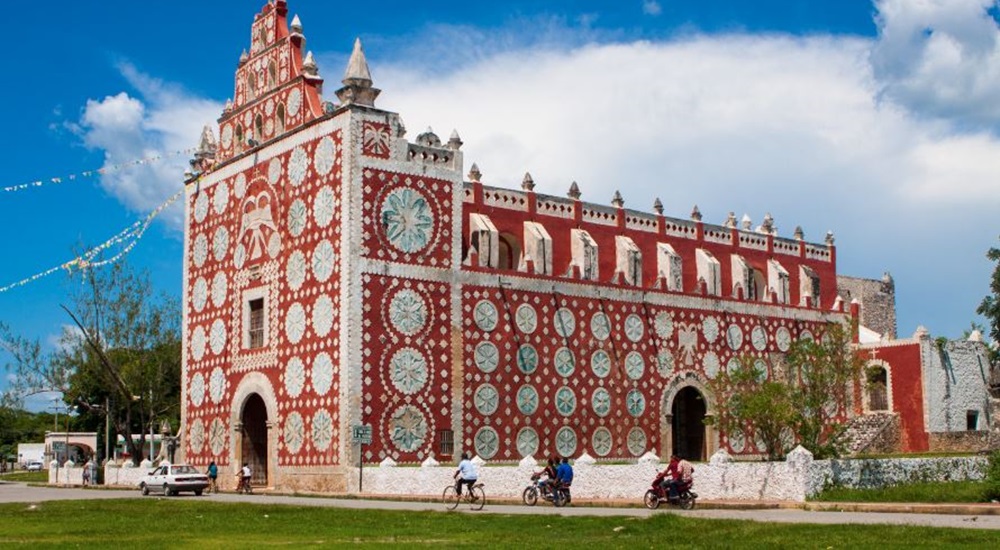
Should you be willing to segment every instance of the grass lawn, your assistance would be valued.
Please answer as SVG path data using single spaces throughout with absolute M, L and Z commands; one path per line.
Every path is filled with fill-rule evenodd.
M 726 520 L 704 520 L 663 513 L 649 519 L 502 515 L 435 512 L 408 512 L 283 506 L 246 503 L 232 504 L 192 498 L 73 501 L 0 505 L 0 545 L 17 544 L 32 548 L 76 546 L 132 548 L 196 547 L 201 548 L 321 545 L 412 546 L 459 546 L 537 548 L 647 548 L 678 544 L 700 547 L 787 547 L 791 548 L 920 547 L 960 546 L 995 547 L 1000 544 L 1000 533 L 989 531 L 896 526 L 838 526 L 771 524 Z
M 859 502 L 937 503 L 974 503 L 983 501 L 984 483 L 975 481 L 964 481 L 960 482 L 936 483 L 916 483 L 876 489 L 863 489 L 831 488 L 827 489 L 810 500 L 840 502 L 844 501 Z
M 49 474 L 48 470 L 43 470 L 34 472 L 20 471 L 0 475 L 0 481 L 21 482 L 26 482 L 30 483 L 34 482 L 47 483 Z

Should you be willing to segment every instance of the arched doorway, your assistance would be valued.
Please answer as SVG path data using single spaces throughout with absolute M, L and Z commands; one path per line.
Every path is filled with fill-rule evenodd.
M 248 463 L 253 473 L 251 481 L 254 485 L 268 485 L 267 457 L 268 441 L 267 418 L 267 411 L 264 401 L 260 395 L 253 393 L 247 399 L 244 404 L 241 415 L 241 454 L 243 462 Z
M 872 412 L 889 410 L 888 395 L 888 375 L 886 369 L 880 366 L 874 366 L 869 368 L 867 373 L 868 393 L 868 409 Z
M 689 460 L 698 461 L 704 460 L 705 438 L 705 431 L 706 404 L 703 396 L 695 387 L 687 386 L 678 391 L 673 401 L 671 409 L 672 453 Z

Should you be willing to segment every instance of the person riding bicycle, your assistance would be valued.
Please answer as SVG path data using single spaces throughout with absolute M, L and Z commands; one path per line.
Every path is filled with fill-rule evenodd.
M 538 478 L 544 475 L 546 479 L 539 481 L 538 486 L 540 491 L 544 494 L 554 486 L 557 478 L 557 459 L 553 457 L 548 459 L 546 467 L 541 471 L 533 473 L 532 477 L 533 479 Z
M 570 488 L 574 476 L 572 467 L 569 463 L 567 458 L 564 456 L 556 471 L 557 487 L 565 492 L 567 504 L 570 500 Z
M 462 485 L 468 485 L 470 496 L 472 500 L 476 500 L 476 496 L 471 489 L 478 479 L 478 473 L 475 464 L 470 460 L 470 456 L 468 452 L 463 452 L 462 459 L 454 476 L 456 480 L 455 489 L 459 497 L 462 495 Z
M 249 463 L 244 463 L 240 471 L 240 484 L 238 490 L 242 488 L 250 486 L 250 480 L 252 476 L 252 471 L 248 464 Z
M 672 503 L 679 498 L 680 489 L 690 487 L 693 480 L 693 473 L 694 469 L 690 462 L 674 454 L 671 458 L 667 471 L 672 475 L 672 479 L 669 483 L 669 499 Z

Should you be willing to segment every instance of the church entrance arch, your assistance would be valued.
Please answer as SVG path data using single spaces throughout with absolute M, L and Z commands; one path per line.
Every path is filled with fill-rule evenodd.
M 693 371 L 685 371 L 675 375 L 667 384 L 661 402 L 661 437 L 660 456 L 667 459 L 672 453 L 693 461 L 706 461 L 717 448 L 718 436 L 712 421 L 715 415 L 715 399 L 708 387 L 708 382 L 700 373 Z
M 704 399 L 700 392 L 692 386 L 687 386 L 679 391 L 675 397 L 671 409 L 672 421 L 671 425 L 673 445 L 672 453 L 689 460 L 700 461 L 705 459 L 704 452 L 706 429 L 704 422 L 706 414 L 706 407 Z
M 268 478 L 267 465 L 268 435 L 267 424 L 268 420 L 266 406 L 260 395 L 255 393 L 250 395 L 244 403 L 241 414 L 241 454 L 243 461 L 251 467 L 253 474 L 251 482 L 256 485 L 267 485 Z

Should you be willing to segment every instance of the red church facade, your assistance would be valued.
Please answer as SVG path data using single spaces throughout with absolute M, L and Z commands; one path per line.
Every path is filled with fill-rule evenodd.
M 287 489 L 342 491 L 354 487 L 359 448 L 350 441 L 353 426 L 372 426 L 372 443 L 363 447 L 364 462 L 450 461 L 464 449 L 489 461 L 518 461 L 527 456 L 591 456 L 612 461 L 675 452 L 703 460 L 720 447 L 736 455 L 760 452 L 752 433 L 718 433 L 703 422 L 721 407 L 707 389 L 709 381 L 736 358 L 749 355 L 767 365 L 796 339 L 813 337 L 828 322 L 848 319 L 836 286 L 836 250 L 831 236 L 822 244 L 777 236 L 769 219 L 760 228 L 739 227 L 734 217 L 721 226 L 704 223 L 696 209 L 687 220 L 665 217 L 658 203 L 651 214 L 627 209 L 617 195 L 609 207 L 583 202 L 575 183 L 566 198 L 536 194 L 529 175 L 517 191 L 486 186 L 475 165 L 465 180 L 459 135 L 444 142 L 428 130 L 409 143 L 399 115 L 374 106 L 378 95 L 358 42 L 334 104 L 322 101 L 322 83 L 296 17 L 289 24 L 284 0 L 265 4 L 252 25 L 251 48 L 239 61 L 234 98 L 219 120 L 219 143 L 206 134 L 187 185 L 184 302 L 184 453 L 188 463 L 234 469 L 246 461 L 254 467 L 256 483 Z M 895 396 L 911 395 L 902 377 L 893 379 Z

